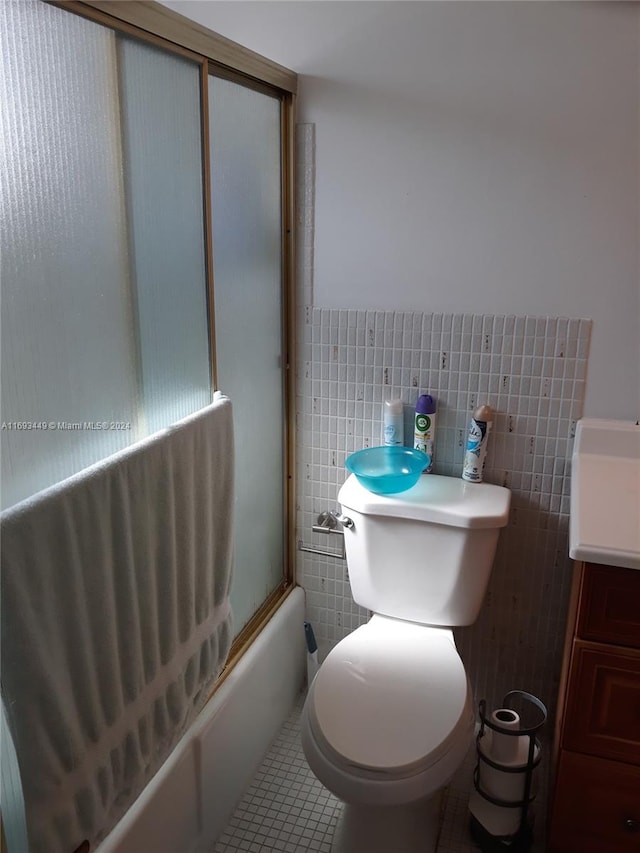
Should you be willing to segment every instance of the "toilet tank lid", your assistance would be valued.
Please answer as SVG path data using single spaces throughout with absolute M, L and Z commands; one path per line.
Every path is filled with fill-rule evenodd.
M 350 509 L 362 514 L 402 518 L 467 528 L 499 528 L 507 525 L 511 494 L 509 489 L 488 483 L 470 483 L 458 478 L 429 474 L 422 475 L 415 487 L 395 495 L 376 495 L 361 485 L 352 473 L 339 491 L 338 499 L 345 512 Z

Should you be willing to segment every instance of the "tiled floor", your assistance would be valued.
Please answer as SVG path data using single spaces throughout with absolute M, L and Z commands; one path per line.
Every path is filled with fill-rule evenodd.
M 305 851 L 329 853 L 334 827 L 342 804 L 322 786 L 308 767 L 300 744 L 299 720 L 304 698 L 302 693 L 291 715 L 277 736 L 244 797 L 236 809 L 227 827 L 217 842 L 212 853 L 261 853 L 266 850 L 281 853 L 301 853 Z M 469 836 L 467 806 L 473 771 L 475 755 L 473 749 L 446 791 L 444 817 L 437 853 L 474 853 L 478 850 Z M 536 843 L 531 853 L 542 853 L 543 847 Z M 536 837 L 543 837 L 542 827 L 538 825 L 535 830 Z M 538 809 L 542 812 L 542 790 Z

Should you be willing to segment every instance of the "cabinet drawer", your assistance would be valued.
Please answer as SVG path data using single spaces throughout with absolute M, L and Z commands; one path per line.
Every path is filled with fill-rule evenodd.
M 563 751 L 560 757 L 549 839 L 549 850 L 553 853 L 617 853 L 637 852 L 640 848 L 640 768 Z
M 575 640 L 569 678 L 569 697 L 565 713 L 562 742 L 563 748 L 640 765 L 640 651 L 628 648 L 605 646 Z
M 584 566 L 584 573 L 578 625 L 578 636 L 584 639 L 640 648 L 640 571 L 602 566 L 589 563 Z

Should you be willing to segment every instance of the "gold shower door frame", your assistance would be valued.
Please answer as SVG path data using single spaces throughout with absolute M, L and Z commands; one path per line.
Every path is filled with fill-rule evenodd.
M 216 367 L 212 213 L 211 206 L 211 176 L 209 150 L 209 75 L 219 76 L 276 98 L 280 101 L 281 129 L 281 260 L 282 278 L 281 291 L 284 413 L 283 418 L 283 528 L 284 554 L 282 578 L 276 589 L 269 595 L 233 642 L 227 663 L 212 692 L 217 689 L 295 586 L 295 455 L 294 448 L 295 426 L 295 292 L 294 272 L 295 250 L 295 197 L 294 188 L 295 112 L 297 74 L 150 0 L 44 0 L 50 4 L 189 59 L 200 65 L 201 123 L 201 143 L 203 170 L 203 197 L 208 315 L 211 372 L 213 389 L 217 387 Z

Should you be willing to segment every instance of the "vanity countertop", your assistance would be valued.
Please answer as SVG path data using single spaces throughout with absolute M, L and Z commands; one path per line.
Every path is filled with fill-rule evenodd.
M 571 484 L 569 552 L 573 559 L 640 570 L 640 426 L 632 422 L 589 418 L 578 421 L 572 458 L 572 477 Z

